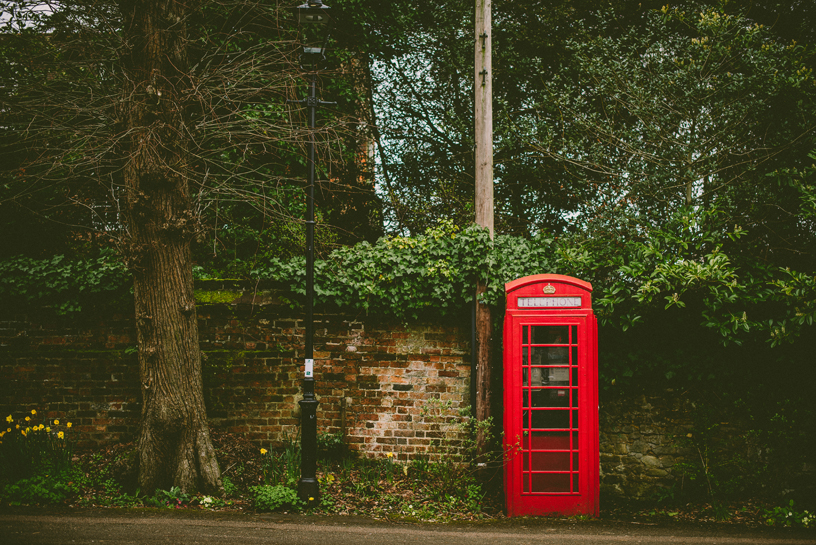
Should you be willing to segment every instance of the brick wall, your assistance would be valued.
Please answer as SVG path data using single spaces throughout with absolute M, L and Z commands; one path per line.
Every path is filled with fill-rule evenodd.
M 71 423 L 80 449 L 133 438 L 137 428 L 139 415 L 138 366 L 135 355 L 125 350 L 132 346 L 135 335 L 131 322 L 122 316 L 109 316 L 103 321 L 59 319 L 46 312 L 29 315 L 7 315 L 0 317 L 0 410 L 3 416 L 10 414 L 18 416 L 36 409 L 40 420 L 60 418 Z
M 470 368 L 470 324 L 467 316 L 461 322 L 402 324 L 376 318 L 317 312 L 315 319 L 315 372 L 319 431 L 342 434 L 350 448 L 380 456 L 392 451 L 401 461 L 428 450 L 430 443 L 453 430 L 449 422 L 469 400 Z M 0 307 L 0 416 L 38 411 L 38 418 L 58 418 L 72 422 L 79 449 L 85 449 L 136 438 L 140 409 L 134 325 L 128 316 L 113 316 L 63 320 L 44 312 L 17 316 Z M 274 293 L 249 293 L 232 286 L 208 283 L 197 294 L 206 402 L 211 426 L 247 435 L 260 446 L 274 445 L 297 435 L 301 379 L 303 374 L 303 318 L 275 298 Z M 673 466 L 686 455 L 675 440 L 690 430 L 693 403 L 680 394 L 667 392 L 657 395 L 602 400 L 600 414 L 601 448 L 601 484 L 604 495 L 644 498 L 679 481 Z
M 367 317 L 315 313 L 315 372 L 319 431 L 342 434 L 351 448 L 370 453 L 394 453 L 398 459 L 407 459 L 413 454 L 426 451 L 432 439 L 443 433 L 433 415 L 422 415 L 429 399 L 435 398 L 446 404 L 448 414 L 454 415 L 469 400 L 470 340 L 469 323 L 404 325 Z M 20 414 L 36 408 L 43 417 L 71 420 L 81 449 L 136 438 L 140 407 L 134 325 L 130 319 L 117 315 L 94 320 L 83 319 L 62 320 L 46 314 L 0 316 L 0 412 Z M 204 358 L 205 396 L 211 425 L 246 435 L 261 446 L 274 445 L 297 435 L 303 362 L 304 319 L 275 298 L 274 293 L 245 293 L 230 286 L 208 284 L 197 293 L 200 336 Z
M 438 432 L 431 418 L 424 418 L 421 411 L 431 397 L 450 404 L 452 414 L 469 400 L 470 353 L 468 324 L 441 325 L 388 323 L 379 319 L 331 314 L 316 314 L 315 319 L 315 376 L 318 401 L 318 429 L 323 433 L 342 433 L 351 448 L 370 453 L 393 452 L 400 460 L 426 450 L 433 435 Z M 284 312 L 280 305 L 252 306 L 202 305 L 199 310 L 202 344 L 206 356 L 205 377 L 209 415 L 212 424 L 245 435 L 260 444 L 272 444 L 297 434 L 301 380 L 303 376 L 303 321 Z

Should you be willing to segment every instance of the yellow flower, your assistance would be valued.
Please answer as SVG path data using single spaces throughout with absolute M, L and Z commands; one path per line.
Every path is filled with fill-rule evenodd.
M 58 431 L 58 435 L 57 433 L 59 439 L 63 439 L 64 437 L 64 432 L 60 431 L 59 433 Z
M 4 436 L 6 432 L 0 432 L 0 438 Z
M 264 455 L 267 453 L 267 450 L 263 448 L 261 448 L 260 451 L 261 454 Z
M 36 415 L 37 413 L 35 412 L 37 411 L 32 409 L 31 412 L 32 415 Z
M 71 428 L 72 427 L 72 423 L 70 422 L 67 423 L 67 428 Z
M 389 458 L 393 458 L 394 455 L 393 452 L 389 452 L 388 454 L 387 452 L 387 457 Z
M 13 422 L 13 419 L 11 415 L 10 415 L 6 417 L 6 421 L 9 423 Z
M 314 501 L 314 497 L 309 497 L 309 501 Z
M 46 427 L 45 430 L 50 433 L 51 432 L 51 428 L 50 427 Z
M 9 427 L 7 430 L 7 432 L 11 433 L 9 432 L 11 432 L 11 428 Z
M 20 429 L 20 425 L 18 423 L 16 426 L 16 429 Z
M 59 425 L 59 420 L 57 419 L 54 420 L 54 425 L 57 426 L 55 425 Z
M 25 430 L 21 430 L 21 434 L 25 437 L 26 436 L 26 432 Z
M 25 421 L 28 421 L 26 422 L 30 421 L 30 417 L 26 416 L 25 419 Z
M 41 423 L 39 426 L 39 430 L 43 430 L 45 426 Z

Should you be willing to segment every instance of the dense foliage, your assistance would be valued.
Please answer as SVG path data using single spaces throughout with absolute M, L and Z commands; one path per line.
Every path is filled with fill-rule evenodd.
M 605 381 L 734 379 L 740 366 L 757 374 L 770 362 L 801 368 L 812 346 L 812 324 L 816 308 L 816 241 L 814 13 L 799 2 L 611 2 L 601 8 L 592 0 L 494 4 L 496 240 L 470 225 L 472 218 L 472 14 L 456 4 L 381 4 L 368 0 L 338 0 L 330 67 L 319 83 L 339 106 L 321 111 L 319 149 L 323 180 L 318 191 L 317 299 L 320 304 L 409 319 L 468 314 L 476 278 L 488 282 L 487 302 L 500 308 L 505 281 L 541 272 L 570 274 L 593 282 L 595 308 L 601 320 L 602 372 Z M 118 70 L 125 47 L 115 31 L 120 17 L 114 4 L 75 1 L 53 16 L 36 11 L 34 2 L 1 3 L 15 14 L 2 22 L 2 92 L 0 216 L 0 297 L 17 308 L 48 306 L 66 315 L 129 300 L 128 274 L 109 250 L 122 235 L 120 121 L 116 107 L 122 83 Z M 189 104 L 193 130 L 191 178 L 196 180 L 195 272 L 198 277 L 270 278 L 290 291 L 293 305 L 301 304 L 305 289 L 302 228 L 305 118 L 285 100 L 304 97 L 306 82 L 292 60 L 297 47 L 295 29 L 281 23 L 284 4 L 205 2 L 190 23 L 189 51 L 199 94 Z M 377 194 L 371 180 L 377 168 Z

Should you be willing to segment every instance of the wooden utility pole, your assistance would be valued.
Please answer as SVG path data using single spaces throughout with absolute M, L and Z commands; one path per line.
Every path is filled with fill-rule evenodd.
M 476 0 L 475 27 L 475 193 L 476 224 L 489 229 L 491 240 L 494 234 L 493 189 L 493 141 L 492 114 L 492 71 L 491 0 Z M 484 420 L 491 415 L 490 399 L 491 369 L 491 345 L 492 329 L 490 309 L 486 304 L 478 303 L 478 299 L 486 290 L 486 284 L 479 279 L 476 289 L 476 348 L 477 353 L 476 366 L 476 376 L 471 379 L 476 381 L 475 417 L 479 420 Z

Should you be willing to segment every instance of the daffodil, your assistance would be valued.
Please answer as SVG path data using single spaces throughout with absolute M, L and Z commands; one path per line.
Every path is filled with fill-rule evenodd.
M 37 414 L 36 410 L 33 410 L 32 408 L 31 413 L 32 415 L 36 415 Z
M 260 451 L 261 454 L 264 455 L 267 453 L 267 450 L 263 448 L 261 448 Z
M 58 435 L 57 433 L 59 439 L 63 439 L 64 437 L 64 432 L 60 431 L 59 433 L 58 431 Z
M 9 423 L 13 422 L 13 417 L 10 415 L 6 417 L 6 421 Z
M 54 425 L 57 426 L 55 425 L 59 425 L 59 420 L 57 419 L 54 420 Z
M 393 452 L 389 452 L 388 454 L 387 452 L 387 457 L 389 458 L 393 458 L 394 455 Z
M 66 424 L 67 428 L 71 428 L 72 427 L 72 423 L 70 422 L 69 422 Z
M 49 427 L 47 427 L 45 428 L 46 432 L 50 433 L 51 432 L 51 428 Z
M 25 421 L 28 421 L 26 422 L 30 421 L 30 417 L 26 416 L 25 419 Z
M 25 437 L 27 435 L 25 430 L 21 430 L 21 434 Z

